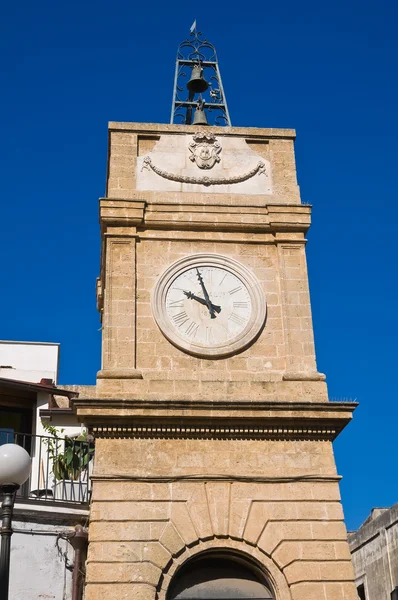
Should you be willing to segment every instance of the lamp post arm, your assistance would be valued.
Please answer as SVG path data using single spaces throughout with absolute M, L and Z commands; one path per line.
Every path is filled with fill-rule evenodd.
M 0 493 L 4 495 L 1 507 L 1 519 L 2 523 L 1 530 L 1 541 L 0 564 L 0 596 L 1 600 L 8 600 L 9 582 L 10 556 L 11 536 L 13 532 L 12 527 L 12 517 L 14 504 L 15 494 L 19 487 L 17 484 L 4 484 L 0 486 Z

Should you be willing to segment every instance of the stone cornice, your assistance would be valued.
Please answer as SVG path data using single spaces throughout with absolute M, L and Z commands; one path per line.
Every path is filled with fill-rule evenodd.
M 86 423 L 98 436 L 137 437 L 151 437 L 155 436 L 168 437 L 231 437 L 280 439 L 288 438 L 313 439 L 334 439 L 351 419 L 357 403 L 351 402 L 268 402 L 242 401 L 230 402 L 218 401 L 149 401 L 125 399 L 109 399 L 105 398 L 87 399 L 73 399 L 74 407 L 80 419 Z
M 203 400 L 152 400 L 109 398 L 72 398 L 73 406 L 98 406 L 113 408 L 138 408 L 154 410 L 182 410 L 185 414 L 187 410 L 194 411 L 227 410 L 229 415 L 236 412 L 248 411 L 253 414 L 260 412 L 267 415 L 275 413 L 286 412 L 290 414 L 303 411 L 305 412 L 318 413 L 353 412 L 358 405 L 358 402 L 348 402 L 330 401 L 326 402 L 264 401 L 246 400 L 244 399 L 232 402 L 231 401 Z
M 263 200 L 261 205 L 241 203 L 236 204 L 232 207 L 224 203 L 225 198 L 209 203 L 201 198 L 191 199 L 183 204 L 175 204 L 171 197 L 168 203 L 165 198 L 160 202 L 146 198 L 147 194 L 141 191 L 139 199 L 120 199 L 104 198 L 100 199 L 100 220 L 103 226 L 136 226 L 152 229 L 185 230 L 231 231 L 256 232 L 271 232 L 292 231 L 305 233 L 310 225 L 311 207 L 297 204 L 268 204 Z
M 184 438 L 195 439 L 253 439 L 284 440 L 293 439 L 302 440 L 333 441 L 340 431 L 332 427 L 284 427 L 280 426 L 270 427 L 246 427 L 242 426 L 236 427 L 221 426 L 217 427 L 209 427 L 203 424 L 195 426 L 187 427 L 177 425 L 167 427 L 146 425 L 126 427 L 120 426 L 97 426 L 90 428 L 93 435 L 98 438 L 139 438 L 180 439 Z
M 262 139 L 267 138 L 271 139 L 278 138 L 294 140 L 297 132 L 293 129 L 273 128 L 241 127 L 232 127 L 206 126 L 206 132 L 214 134 L 218 136 L 231 136 L 258 139 Z M 109 131 L 130 131 L 144 135 L 147 134 L 157 135 L 166 134 L 178 134 L 183 135 L 196 133 L 198 129 L 197 125 L 162 124 L 154 123 L 145 123 L 109 122 L 108 127 Z

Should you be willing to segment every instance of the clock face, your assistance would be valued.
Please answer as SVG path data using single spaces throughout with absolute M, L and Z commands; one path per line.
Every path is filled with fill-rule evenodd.
M 177 275 L 168 288 L 166 295 L 166 311 L 171 324 L 177 334 L 189 342 L 193 342 L 209 347 L 217 346 L 235 338 L 243 331 L 249 322 L 252 310 L 251 298 L 245 283 L 232 272 L 222 267 L 198 265 L 190 268 Z
M 256 336 L 264 325 L 266 310 L 265 299 L 258 282 L 248 270 L 237 262 L 223 256 L 206 254 L 187 257 L 173 264 L 160 279 L 155 289 L 153 300 L 153 312 L 158 325 L 169 340 L 182 349 L 194 354 L 209 357 L 218 357 L 233 353 L 246 347 Z

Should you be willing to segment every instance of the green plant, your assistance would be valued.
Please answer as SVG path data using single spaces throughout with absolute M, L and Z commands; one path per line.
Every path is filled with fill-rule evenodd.
M 67 436 L 63 437 L 59 434 L 64 434 L 64 429 L 59 429 L 42 420 L 42 425 L 45 431 L 52 436 L 43 440 L 48 449 L 48 455 L 51 460 L 52 466 L 52 472 L 56 480 L 69 480 L 67 479 L 77 480 L 86 469 L 94 453 L 94 444 L 90 441 L 86 431 L 85 431 L 76 438 L 72 438 Z

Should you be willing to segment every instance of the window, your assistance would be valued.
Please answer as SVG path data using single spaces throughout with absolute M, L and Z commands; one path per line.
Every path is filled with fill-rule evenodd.
M 366 598 L 364 584 L 362 584 L 358 586 L 357 589 L 358 596 L 360 600 L 366 600 Z
M 263 576 L 258 568 L 240 557 L 224 553 L 204 554 L 189 561 L 178 571 L 170 585 L 168 596 L 168 600 L 268 600 L 274 600 L 275 598 L 270 586 Z

